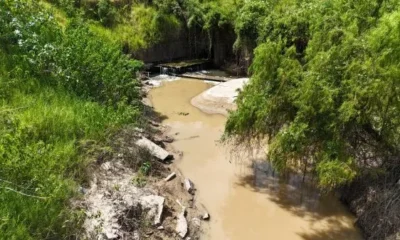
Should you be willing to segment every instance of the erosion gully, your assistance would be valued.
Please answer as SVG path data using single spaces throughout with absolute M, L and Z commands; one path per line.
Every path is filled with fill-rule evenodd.
M 165 81 L 161 86 L 150 91 L 149 96 L 156 111 L 163 116 L 163 123 L 171 128 L 170 134 L 175 136 L 174 148 L 183 152 L 183 158 L 176 163 L 183 173 L 194 182 L 197 189 L 196 196 L 198 201 L 204 204 L 211 215 L 211 219 L 204 234 L 201 239 L 221 240 L 225 239 L 240 240 L 246 239 L 313 240 L 341 239 L 350 240 L 362 239 L 360 232 L 353 224 L 355 219 L 337 199 L 334 195 L 321 194 L 316 188 L 303 183 L 302 176 L 295 175 L 279 176 L 266 161 L 250 159 L 233 160 L 229 150 L 229 146 L 223 145 L 218 141 L 223 133 L 226 117 L 221 115 L 209 115 L 202 112 L 189 103 L 192 98 L 211 87 L 212 85 L 199 80 L 180 79 L 175 81 Z

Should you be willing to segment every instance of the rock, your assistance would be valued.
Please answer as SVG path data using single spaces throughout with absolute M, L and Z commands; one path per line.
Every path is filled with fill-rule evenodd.
M 117 236 L 116 231 L 107 231 L 105 234 L 107 239 L 114 239 L 118 238 L 118 234 Z
M 103 170 L 107 171 L 111 169 L 111 163 L 110 162 L 106 162 L 102 164 L 101 167 Z
M 136 141 L 136 145 L 140 147 L 142 147 L 150 151 L 151 154 L 155 157 L 162 161 L 163 161 L 169 157 L 170 155 L 167 151 L 160 147 L 156 144 L 148 139 L 144 137 L 142 137 L 142 138 Z
M 78 191 L 82 194 L 86 194 L 87 192 L 87 190 L 81 186 L 79 186 Z
M 184 186 L 187 191 L 191 194 L 195 194 L 194 193 L 195 188 L 194 190 L 194 184 L 192 183 L 190 179 L 185 179 L 184 182 Z
M 164 230 L 164 227 L 162 225 L 157 228 L 159 230 Z
M 165 136 L 163 140 L 162 141 L 167 143 L 171 143 L 175 140 L 173 138 L 169 136 Z
M 183 209 L 183 211 L 179 215 L 177 219 L 176 231 L 181 238 L 184 238 L 186 235 L 188 231 L 188 226 L 187 221 L 185 217 L 185 209 Z
M 134 130 L 139 133 L 144 133 L 144 130 L 141 128 L 135 127 Z
M 209 213 L 206 212 L 202 217 L 203 220 L 209 220 L 210 218 L 210 217 Z
M 176 177 L 176 173 L 174 172 L 173 172 L 165 178 L 164 181 L 167 182 L 171 180 Z
M 196 226 L 199 227 L 201 226 L 201 220 L 198 218 L 192 218 L 191 222 Z
M 158 225 L 161 224 L 162 213 L 163 211 L 165 199 L 164 197 L 154 195 L 150 195 L 141 198 L 141 203 L 143 207 L 150 209 L 148 213 L 150 216 L 154 216 L 154 225 Z

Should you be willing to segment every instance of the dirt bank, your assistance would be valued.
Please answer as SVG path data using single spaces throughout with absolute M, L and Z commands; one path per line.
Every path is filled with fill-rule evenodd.
M 206 210 L 201 204 L 197 202 L 195 189 L 187 190 L 185 184 L 187 179 L 172 162 L 181 159 L 181 153 L 173 149 L 170 144 L 174 141 L 174 136 L 167 136 L 168 128 L 159 123 L 162 118 L 148 108 L 147 113 L 150 119 L 146 129 L 140 129 L 133 127 L 128 127 L 112 137 L 105 153 L 95 154 L 97 158 L 90 167 L 91 179 L 86 187 L 82 187 L 82 199 L 75 202 L 76 207 L 84 210 L 86 216 L 83 227 L 84 231 L 82 238 L 87 239 L 198 239 L 202 231 L 202 227 L 208 219 L 203 219 Z M 145 138 L 169 152 L 170 156 L 166 161 L 161 161 L 153 154 L 151 149 L 138 148 L 138 139 Z
M 396 240 L 400 239 L 400 168 L 399 165 L 388 169 L 386 173 L 378 176 L 365 175 L 358 178 L 351 184 L 341 189 L 341 198 L 344 203 L 349 206 L 350 210 L 357 216 L 357 225 L 362 229 L 366 239 L 377 239 Z

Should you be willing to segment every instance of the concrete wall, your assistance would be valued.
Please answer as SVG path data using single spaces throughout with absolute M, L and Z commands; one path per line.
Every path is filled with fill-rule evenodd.
M 218 68 L 221 68 L 233 74 L 241 75 L 245 75 L 252 58 L 252 50 L 242 49 L 238 51 L 237 56 L 233 51 L 233 45 L 236 39 L 235 31 L 228 27 L 227 29 L 215 31 L 212 37 L 213 42 L 210 50 L 209 38 L 206 32 L 199 30 L 184 30 L 174 38 L 156 44 L 151 47 L 138 51 L 136 51 L 131 55 L 135 58 L 141 60 L 146 63 L 150 63 L 171 62 L 181 60 L 206 58 L 211 59 L 214 66 Z
M 208 39 L 205 33 L 199 31 L 195 31 L 190 32 L 185 30 L 173 39 L 169 39 L 165 41 L 158 43 L 148 48 L 137 51 L 132 54 L 134 58 L 144 61 L 146 63 L 169 62 L 176 60 L 186 59 L 207 58 L 208 56 Z

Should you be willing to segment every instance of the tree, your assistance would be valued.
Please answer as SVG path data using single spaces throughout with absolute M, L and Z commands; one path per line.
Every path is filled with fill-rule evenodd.
M 239 141 L 268 137 L 270 145 L 268 157 L 280 171 L 291 169 L 304 169 L 317 174 L 321 187 L 334 188 L 349 182 L 359 174 L 384 169 L 395 162 L 387 160 L 399 153 L 400 118 L 400 73 L 397 69 L 399 56 L 395 52 L 400 43 L 398 27 L 400 23 L 399 12 L 399 4 L 394 1 L 332 1 L 328 2 L 314 1 L 306 3 L 299 1 L 286 1 L 284 6 L 278 3 L 274 5 L 270 15 L 264 15 L 258 30 L 251 30 L 253 37 L 258 36 L 259 45 L 255 51 L 255 58 L 250 70 L 252 78 L 237 100 L 238 110 L 230 114 L 225 131 L 225 138 Z

